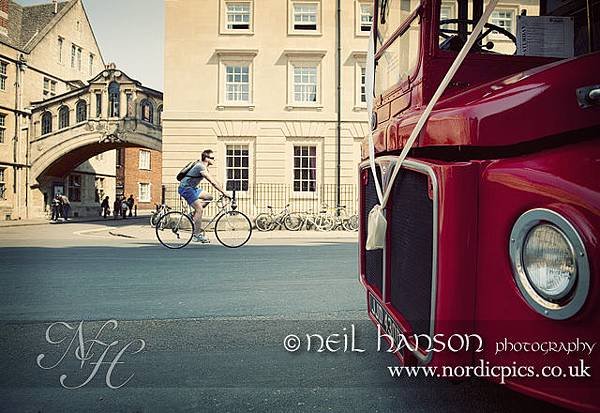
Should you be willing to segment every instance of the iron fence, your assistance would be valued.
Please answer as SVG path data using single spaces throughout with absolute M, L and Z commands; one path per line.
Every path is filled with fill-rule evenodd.
M 260 213 L 268 211 L 268 206 L 272 207 L 275 212 L 279 212 L 289 203 L 291 212 L 319 212 L 325 208 L 333 211 L 336 205 L 336 199 L 337 185 L 331 184 L 317 185 L 316 190 L 309 192 L 295 192 L 291 185 L 284 184 L 262 183 L 249 186 L 247 191 L 240 191 L 236 192 L 238 208 L 249 216 L 254 217 Z M 358 213 L 358 190 L 357 185 L 351 184 L 340 185 L 340 205 L 345 206 L 348 214 Z M 187 202 L 180 197 L 177 191 L 178 185 L 177 183 L 163 185 L 162 190 L 163 203 L 176 210 L 187 211 L 188 207 Z M 210 193 L 216 198 L 220 195 L 208 182 L 202 182 L 200 187 Z M 217 211 L 215 203 L 208 205 L 205 211 L 205 217 L 212 217 Z

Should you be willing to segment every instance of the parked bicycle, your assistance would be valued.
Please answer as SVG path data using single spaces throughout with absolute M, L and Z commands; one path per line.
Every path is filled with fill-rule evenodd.
M 329 214 L 330 218 L 331 225 L 326 228 L 327 231 L 335 230 L 340 228 L 347 231 L 358 231 L 359 221 L 358 214 L 348 215 L 346 206 L 339 206 L 334 208 L 332 214 Z
M 209 227 L 214 223 L 214 232 L 217 239 L 223 246 L 230 248 L 237 248 L 242 246 L 247 243 L 251 236 L 252 232 L 252 225 L 250 219 L 243 213 L 237 210 L 237 203 L 234 190 L 232 199 L 221 195 L 215 202 L 218 208 L 218 211 L 211 220 L 202 227 L 199 232 L 205 234 Z M 170 249 L 179 249 L 188 245 L 192 238 L 194 233 L 196 233 L 193 221 L 193 212 L 189 213 L 185 213 L 177 211 L 171 211 L 161 217 L 156 226 L 156 235 L 161 244 Z
M 314 229 L 322 231 L 325 231 L 333 225 L 333 220 L 324 208 L 319 213 L 307 212 L 302 213 L 298 212 L 290 213 L 285 222 L 284 223 L 287 229 L 293 231 L 298 231 L 304 228 L 307 230 Z
M 255 219 L 255 225 L 258 230 L 263 232 L 275 230 L 273 229 L 277 228 L 281 229 L 283 225 L 283 227 L 290 231 L 288 220 L 289 220 L 290 212 L 289 210 L 290 204 L 287 204 L 280 213 L 274 213 L 273 208 L 271 205 L 266 206 L 270 212 L 258 214 Z
M 153 211 L 150 217 L 150 225 L 154 228 L 159 221 L 159 220 L 170 211 L 171 211 L 171 208 L 164 204 L 159 205 L 157 204 L 154 206 L 156 207 L 155 211 Z

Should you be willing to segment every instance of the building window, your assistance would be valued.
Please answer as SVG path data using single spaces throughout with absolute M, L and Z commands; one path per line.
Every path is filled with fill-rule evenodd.
M 297 2 L 293 2 L 292 9 L 293 17 L 292 15 L 293 26 L 293 30 L 303 32 L 301 31 L 316 32 L 318 29 L 318 14 L 319 4 L 314 2 L 310 3 Z
M 249 183 L 249 149 L 248 145 L 226 145 L 226 191 L 248 191 Z
M 101 117 L 102 115 L 102 95 L 101 93 L 97 93 L 95 94 L 96 100 L 96 117 Z
M 91 54 L 89 56 L 89 75 L 92 76 L 93 76 L 94 72 L 94 56 L 95 55 Z
M 139 202 L 150 202 L 151 198 L 150 183 L 139 183 L 139 197 L 138 195 Z
M 71 68 L 75 68 L 76 61 L 77 47 L 73 44 L 72 43 L 71 52 Z
M 104 159 L 104 153 L 99 153 L 101 154 L 97 154 L 95 157 L 96 160 L 101 161 Z
M 249 69 L 249 65 L 227 65 L 226 69 L 225 98 L 226 102 L 241 102 L 246 103 L 250 102 L 250 92 Z
M 5 138 L 6 120 L 6 114 L 0 114 L 0 144 L 5 143 Z
M 371 25 L 373 17 L 373 9 L 372 4 L 361 3 L 359 4 L 360 22 L 360 32 L 365 33 L 369 33 L 371 29 Z
M 57 82 L 51 79 L 45 77 L 43 80 L 43 94 L 44 98 L 48 98 L 56 95 L 56 90 Z
M 317 66 L 314 64 L 309 64 L 307 65 L 294 65 L 293 70 L 293 103 L 317 103 Z
M 142 170 L 151 170 L 151 152 L 147 150 L 140 150 L 139 153 L 139 169 Z
M 130 117 L 133 116 L 133 112 L 132 114 L 133 108 L 133 98 L 132 93 L 126 93 L 126 117 Z
M 6 189 L 5 176 L 5 172 L 6 168 L 0 168 L 0 199 L 5 200 L 6 198 Z
M 120 88 L 118 83 L 113 81 L 109 85 L 108 89 L 109 97 L 109 117 L 119 117 L 120 92 Z
M 63 46 L 64 40 L 62 37 L 58 37 L 58 44 L 57 42 L 58 50 L 58 61 L 59 63 L 63 63 Z
M 316 192 L 316 146 L 302 145 L 300 146 L 294 146 L 294 171 L 293 184 L 295 192 Z
M 515 14 L 515 11 L 511 9 L 497 9 L 492 12 L 490 20 L 491 20 L 491 23 L 504 29 L 509 32 L 514 34 L 514 29 L 513 22 Z M 492 34 L 497 34 L 497 31 L 493 31 Z
M 77 67 L 78 71 L 81 71 L 82 69 L 82 50 L 81 48 L 77 48 Z
M 41 122 L 42 124 L 42 135 L 44 135 L 52 132 L 52 114 L 49 112 L 45 112 L 42 116 Z
M 7 71 L 8 63 L 4 62 L 0 62 L 0 90 L 6 90 L 7 75 Z
M 119 167 L 124 166 L 124 158 L 125 152 L 123 148 L 118 148 L 116 151 L 116 166 Z
M 81 175 L 69 175 L 68 180 L 68 195 L 69 201 L 74 202 L 81 202 Z
M 76 105 L 76 122 L 79 123 L 85 121 L 87 118 L 87 105 L 86 101 L 82 100 L 80 100 Z
M 69 123 L 70 112 L 68 107 L 66 106 L 62 106 L 59 110 L 58 114 L 59 122 L 58 128 L 60 129 L 68 127 L 70 122 Z
M 151 102 L 146 99 L 142 101 L 141 106 L 142 117 L 140 118 L 144 121 L 151 123 L 153 123 L 153 106 Z
M 251 8 L 251 4 L 247 2 L 226 2 L 226 30 L 250 30 Z
M 158 107 L 157 111 L 158 125 L 161 126 L 162 126 L 162 119 L 163 111 L 163 107 L 162 105 Z
M 361 106 L 362 106 L 367 104 L 367 80 L 366 82 L 367 76 L 367 68 L 364 66 L 360 66 L 360 78 L 358 83 L 359 87 L 359 97 L 358 101 Z

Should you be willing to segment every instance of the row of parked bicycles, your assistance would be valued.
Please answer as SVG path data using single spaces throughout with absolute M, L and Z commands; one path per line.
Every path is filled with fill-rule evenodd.
M 279 212 L 275 212 L 272 206 L 267 206 L 268 212 L 258 214 L 254 220 L 255 228 L 260 231 L 271 231 L 279 229 L 285 229 L 289 231 L 311 230 L 326 231 L 340 230 L 351 231 L 358 231 L 359 222 L 359 218 L 357 214 L 348 214 L 345 206 L 329 209 L 325 203 L 319 212 L 294 212 L 290 211 L 290 203 Z M 157 205 L 156 209 L 150 217 L 150 226 L 155 227 L 162 217 L 171 211 L 171 208 L 165 205 Z
M 257 215 L 255 219 L 255 227 L 260 231 L 271 231 L 284 228 L 290 231 L 310 230 L 327 231 L 337 230 L 358 231 L 359 219 L 357 214 L 348 215 L 345 205 L 331 209 L 324 203 L 320 212 L 291 212 L 289 203 L 279 213 L 275 212 L 272 206 L 268 206 L 268 212 Z

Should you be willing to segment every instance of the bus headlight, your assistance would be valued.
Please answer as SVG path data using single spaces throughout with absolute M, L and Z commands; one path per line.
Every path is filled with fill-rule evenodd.
M 559 229 L 550 224 L 542 224 L 531 229 L 525 240 L 522 257 L 524 269 L 529 280 L 537 292 L 545 298 L 552 301 L 557 301 L 568 295 L 572 290 L 576 280 L 577 270 L 575 263 L 575 258 L 572 247 L 569 242 Z
M 583 306 L 589 290 L 589 265 L 583 242 L 574 227 L 562 215 L 547 209 L 535 209 L 526 212 L 516 221 L 511 232 L 510 245 L 510 254 L 515 282 L 524 298 L 533 309 L 547 317 L 555 319 L 564 319 L 572 316 Z

